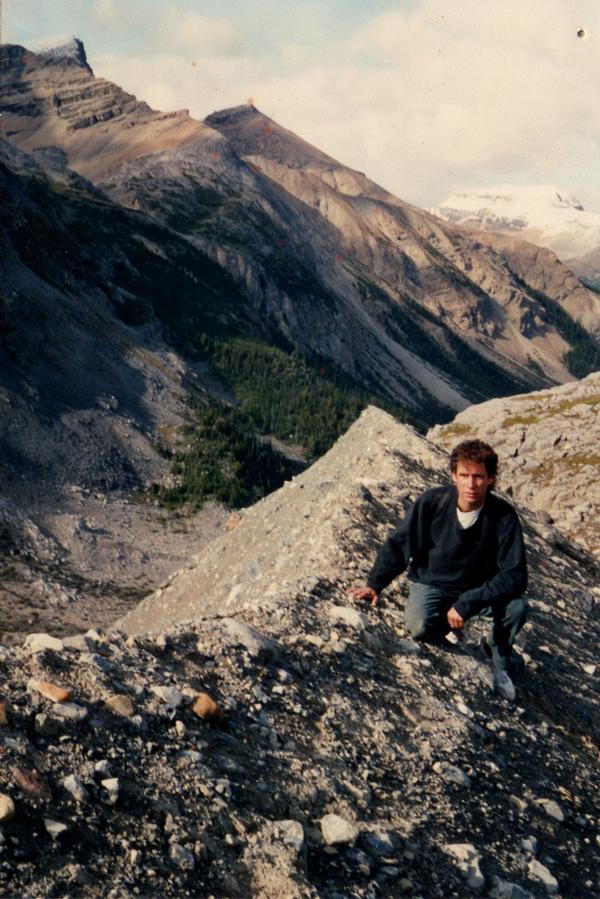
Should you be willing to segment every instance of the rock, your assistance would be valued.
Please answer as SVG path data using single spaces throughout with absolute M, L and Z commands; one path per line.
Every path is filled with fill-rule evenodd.
M 68 830 L 67 825 L 61 822 L 48 818 L 44 818 L 44 825 L 46 830 L 54 840 L 58 838 Z
M 124 694 L 114 694 L 107 699 L 104 704 L 105 708 L 117 715 L 128 718 L 132 717 L 134 713 L 134 708 L 133 703 L 130 697 Z
M 257 630 L 242 622 L 232 618 L 226 618 L 221 621 L 233 643 L 244 646 L 253 658 L 263 657 L 267 659 L 276 660 L 280 654 L 280 650 L 276 643 L 258 632 Z
M 404 639 L 402 638 L 398 640 L 396 645 L 399 653 L 403 655 L 414 656 L 418 656 L 422 654 L 422 647 L 418 642 L 410 639 Z
M 292 846 L 296 852 L 300 852 L 304 844 L 305 835 L 303 826 L 299 821 L 291 820 L 283 820 L 275 822 L 275 826 L 279 836 L 284 844 Z
M 0 727 L 8 726 L 7 702 L 3 700 L 0 700 Z
M 82 780 L 75 775 L 71 774 L 61 780 L 63 786 L 77 802 L 85 802 L 89 800 L 89 794 Z
M 554 800 L 543 798 L 536 800 L 536 804 L 542 808 L 549 817 L 551 817 L 560 822 L 565 821 L 565 815 L 558 803 Z
M 178 867 L 184 870 L 193 870 L 195 866 L 195 859 L 193 853 L 178 843 L 171 843 L 169 850 L 169 859 Z
M 102 759 L 95 763 L 94 771 L 101 776 L 109 777 L 111 773 L 111 767 L 109 761 L 106 759 Z
M 332 605 L 328 609 L 329 618 L 334 622 L 342 622 L 357 630 L 362 631 L 368 626 L 368 616 L 352 607 Z
M 110 805 L 114 805 L 118 801 L 120 784 L 118 778 L 110 778 L 101 780 L 101 785 L 107 793 L 107 797 L 105 801 Z
M 530 835 L 523 839 L 521 843 L 521 847 L 523 851 L 536 855 L 538 850 L 538 839 L 534 836 Z
M 62 732 L 62 726 L 61 722 L 51 715 L 47 713 L 40 713 L 35 716 L 34 727 L 36 733 L 46 736 L 56 736 Z
M 528 864 L 528 870 L 529 874 L 532 878 L 541 882 L 549 894 L 557 893 L 559 884 L 548 868 L 536 859 L 531 859 Z
M 482 890 L 485 884 L 485 879 L 482 874 L 480 867 L 481 856 L 472 844 L 447 844 L 443 847 L 449 854 L 455 858 L 458 863 L 458 868 L 465 879 L 469 888 L 474 891 L 478 891 Z
M 27 636 L 24 645 L 33 653 L 38 653 L 47 650 L 51 650 L 57 652 L 62 652 L 64 648 L 64 644 L 62 640 L 54 637 L 46 633 L 32 633 Z
M 492 888 L 489 893 L 490 899 L 535 899 L 532 893 L 513 883 L 496 876 L 491 876 Z
M 28 683 L 28 688 L 38 692 L 46 698 L 50 699 L 53 703 L 63 703 L 69 700 L 71 696 L 71 694 L 69 690 L 46 681 L 40 681 L 30 680 Z
M 218 724 L 224 720 L 224 712 L 221 706 L 206 693 L 203 693 L 198 695 L 190 707 L 193 713 L 209 723 Z
M 61 638 L 65 649 L 73 651 L 84 652 L 89 652 L 95 650 L 95 642 L 90 637 L 85 634 L 79 634 Z
M 15 782 L 24 793 L 34 798 L 47 801 L 52 799 L 52 792 L 48 784 L 41 774 L 34 770 L 30 770 L 17 766 L 12 766 L 11 773 Z
M 377 832 L 364 832 L 362 835 L 362 840 L 366 848 L 371 855 L 380 856 L 391 856 L 394 851 L 394 843 L 389 833 L 382 831 Z
M 88 711 L 87 708 L 72 702 L 64 702 L 56 705 L 52 711 L 52 717 L 76 723 L 80 723 L 86 719 L 88 715 Z
M 0 825 L 9 823 L 15 816 L 16 811 L 14 802 L 11 797 L 5 794 L 0 794 Z
M 358 829 L 354 824 L 338 815 L 330 813 L 322 817 L 320 821 L 321 829 L 324 841 L 328 845 L 349 844 L 354 843 L 358 835 Z
M 163 702 L 171 708 L 177 708 L 183 704 L 185 699 L 184 695 L 179 690 L 172 686 L 155 685 L 151 685 L 149 690 Z
M 433 770 L 441 776 L 446 781 L 455 783 L 462 786 L 470 786 L 471 783 L 470 779 L 466 773 L 456 766 L 452 765 L 447 762 L 438 762 L 440 761 L 434 763 Z

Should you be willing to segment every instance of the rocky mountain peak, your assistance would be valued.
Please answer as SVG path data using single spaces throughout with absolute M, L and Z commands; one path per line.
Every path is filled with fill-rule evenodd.
M 46 60 L 51 60 L 58 63 L 73 62 L 93 74 L 88 62 L 84 45 L 82 40 L 74 35 L 63 42 L 45 41 L 32 44 L 30 48 L 36 56 Z

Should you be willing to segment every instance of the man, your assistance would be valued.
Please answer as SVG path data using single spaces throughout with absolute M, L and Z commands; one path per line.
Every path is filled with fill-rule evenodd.
M 526 602 L 522 596 L 527 586 L 527 572 L 522 530 L 514 507 L 490 491 L 496 480 L 498 457 L 490 445 L 478 440 L 468 440 L 457 445 L 451 453 L 450 468 L 453 484 L 429 490 L 417 499 L 398 529 L 391 534 L 379 552 L 365 586 L 348 591 L 356 598 L 370 600 L 373 606 L 377 606 L 379 593 L 397 576 L 407 568 L 411 583 L 405 611 L 406 628 L 415 640 L 441 640 L 450 632 L 459 631 L 470 617 L 480 614 L 493 619 L 486 649 L 491 656 L 496 691 L 509 701 L 515 699 L 515 689 L 507 670 L 514 640 L 526 617 Z

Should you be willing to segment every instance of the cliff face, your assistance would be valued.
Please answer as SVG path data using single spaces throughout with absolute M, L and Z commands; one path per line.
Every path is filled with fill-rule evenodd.
M 484 622 L 469 621 L 463 645 L 420 646 L 407 639 L 402 612 L 407 587 L 403 577 L 385 592 L 378 609 L 350 604 L 345 589 L 363 581 L 378 545 L 420 491 L 445 481 L 447 458 L 440 448 L 371 407 L 317 464 L 277 492 L 229 522 L 226 532 L 114 629 L 53 642 L 48 636 L 30 636 L 25 647 L 0 650 L 5 720 L 0 731 L 4 764 L 0 768 L 0 884 L 7 895 L 93 892 L 174 896 L 339 897 L 480 895 L 537 899 L 549 894 L 590 899 L 598 893 L 599 754 L 600 724 L 596 647 L 599 636 L 597 563 L 521 508 L 531 574 L 529 619 L 516 648 L 517 704 L 510 705 L 491 692 L 489 665 L 476 648 Z
M 587 341 L 600 322 L 598 299 L 564 274 L 559 291 L 550 284 L 544 297 L 529 287 L 529 274 L 495 249 L 405 203 L 301 140 L 250 106 L 217 112 L 200 124 L 184 112 L 160 114 L 103 79 L 97 79 L 78 58 L 29 54 L 21 47 L 3 49 L 2 121 L 7 139 L 28 152 L 56 145 L 66 154 L 70 167 L 99 186 L 121 204 L 144 211 L 183 235 L 190 244 L 208 254 L 236 284 L 251 312 L 275 338 L 309 356 L 326 360 L 370 390 L 414 410 L 458 409 L 470 401 L 567 380 L 565 357 L 576 340 L 554 310 L 567 310 L 585 325 L 578 339 Z

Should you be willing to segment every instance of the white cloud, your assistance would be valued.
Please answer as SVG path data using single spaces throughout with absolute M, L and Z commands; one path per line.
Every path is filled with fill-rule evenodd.
M 344 42 L 330 39 L 315 49 L 288 43 L 266 57 L 244 45 L 233 24 L 225 19 L 210 19 L 170 5 L 150 25 L 157 52 L 143 58 L 106 56 L 92 60 L 97 73 L 118 82 L 158 108 L 188 107 L 199 118 L 218 108 L 239 104 L 251 95 L 260 109 L 337 159 L 362 170 L 400 196 L 421 205 L 434 204 L 454 188 L 489 183 L 552 183 L 600 206 L 600 5 L 589 0 L 566 3 L 562 0 L 505 0 L 501 3 L 484 0 L 424 0 L 409 11 L 394 11 L 375 16 Z M 95 0 L 107 11 L 114 0 Z M 576 37 L 580 26 L 586 28 L 587 40 Z

